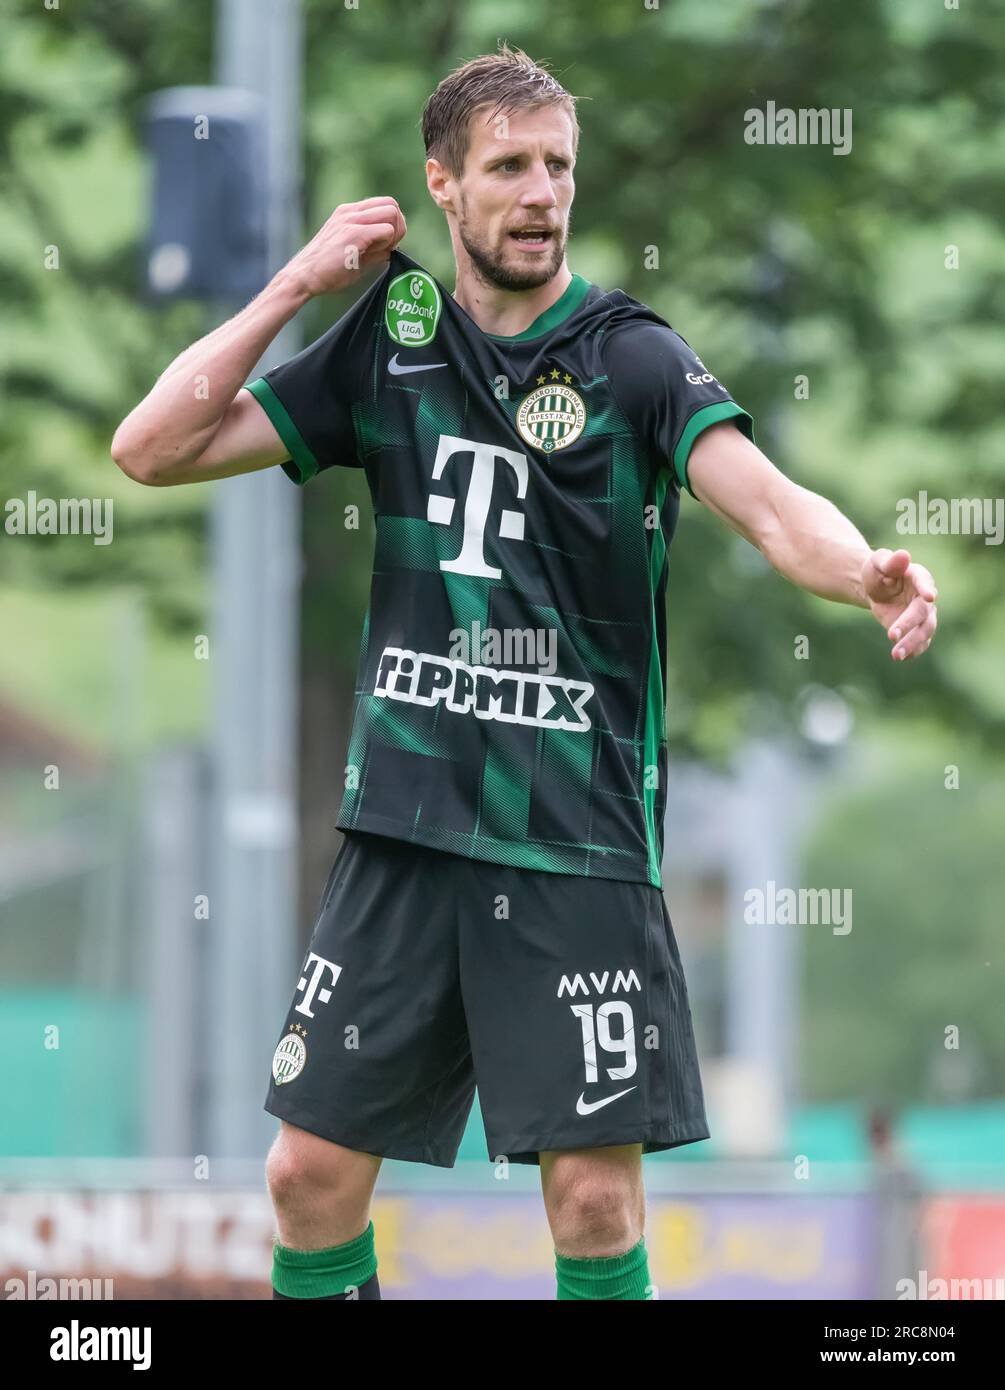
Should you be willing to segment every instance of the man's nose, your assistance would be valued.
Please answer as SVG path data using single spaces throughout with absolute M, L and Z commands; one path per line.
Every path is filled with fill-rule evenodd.
M 530 168 L 521 195 L 521 204 L 526 207 L 534 207 L 551 208 L 557 206 L 557 201 L 547 165 L 542 161 L 538 161 Z

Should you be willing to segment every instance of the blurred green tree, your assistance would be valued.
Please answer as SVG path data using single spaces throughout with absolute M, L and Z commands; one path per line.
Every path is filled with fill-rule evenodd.
M 571 262 L 580 273 L 650 303 L 682 333 L 753 415 L 760 445 L 794 479 L 833 498 L 877 545 L 907 543 L 940 582 L 943 630 L 924 661 L 896 667 L 883 632 L 863 614 L 807 597 L 767 571 L 757 555 L 688 498 L 671 558 L 669 723 L 675 750 L 722 760 L 747 732 L 792 726 L 797 695 L 808 682 L 850 688 L 862 715 L 902 727 L 933 718 L 998 754 L 1005 739 L 1000 551 L 979 537 L 901 536 L 896 502 L 918 494 L 994 497 L 1005 492 L 1005 429 L 999 419 L 1005 292 L 1001 158 L 1005 141 L 1005 34 L 1001 5 L 906 7 L 879 0 L 845 0 L 838 22 L 827 0 L 772 4 L 686 0 L 649 9 L 631 0 L 579 0 L 542 7 L 527 0 L 420 0 L 405 7 L 373 2 L 356 9 L 306 0 L 304 232 L 314 229 L 338 202 L 390 191 L 409 216 L 408 251 L 451 285 L 450 241 L 424 186 L 419 117 L 425 97 L 448 68 L 504 38 L 549 62 L 583 104 Z M 68 596 L 129 586 L 142 592 L 156 631 L 189 661 L 192 635 L 208 627 L 204 526 L 211 487 L 145 491 L 119 476 L 107 454 L 113 428 L 178 350 L 210 325 L 202 307 L 144 303 L 140 251 L 147 208 L 141 120 L 149 93 L 164 86 L 212 80 L 211 7 L 158 0 L 103 0 L 102 5 L 21 15 L 0 51 L 0 156 L 6 188 L 0 211 L 0 281 L 4 304 L 0 477 L 5 495 L 113 496 L 118 510 L 116 544 L 103 549 L 44 539 L 0 543 L 0 577 L 8 591 Z M 346 529 L 345 507 L 368 509 L 363 478 L 341 469 L 304 491 L 304 819 L 332 824 L 369 566 L 373 528 Z M 853 116 L 853 149 L 746 144 L 744 112 L 772 101 L 779 107 L 837 108 Z M 163 724 L 178 722 L 187 700 L 180 677 L 152 692 Z M 308 340 L 321 333 L 352 297 L 313 304 L 303 315 Z M 200 711 L 206 692 L 190 677 L 191 707 Z M 809 660 L 794 657 L 798 636 L 809 637 Z

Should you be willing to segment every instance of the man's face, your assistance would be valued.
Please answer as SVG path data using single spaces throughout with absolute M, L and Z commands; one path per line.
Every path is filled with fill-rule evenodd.
M 490 284 L 509 290 L 532 289 L 551 280 L 564 263 L 574 185 L 573 126 L 567 113 L 555 105 L 494 116 L 482 110 L 472 117 L 470 145 L 461 179 L 448 179 L 445 190 L 451 195 L 460 239 L 479 274 Z

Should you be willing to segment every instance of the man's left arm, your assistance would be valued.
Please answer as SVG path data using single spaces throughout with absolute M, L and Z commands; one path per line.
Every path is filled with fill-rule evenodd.
M 912 560 L 908 550 L 872 549 L 851 521 L 829 500 L 792 482 L 729 420 L 706 427 L 693 442 L 686 467 L 691 492 L 734 530 L 757 547 L 776 571 L 798 586 L 824 598 L 869 609 L 888 632 L 894 660 L 906 660 L 927 650 L 936 629 L 936 588 L 929 570 Z

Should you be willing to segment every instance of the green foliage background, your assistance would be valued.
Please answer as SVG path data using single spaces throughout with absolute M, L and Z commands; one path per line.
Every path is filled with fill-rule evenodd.
M 452 268 L 446 228 L 425 192 L 418 114 L 435 81 L 454 64 L 505 39 L 550 62 L 583 104 L 571 264 L 581 274 L 649 302 L 679 330 L 754 417 L 759 443 L 786 472 L 847 510 L 874 544 L 898 545 L 896 501 L 915 495 L 997 497 L 1005 495 L 1003 190 L 1005 159 L 1005 12 L 1001 3 L 828 0 L 679 0 L 648 9 L 640 0 L 453 0 L 306 3 L 303 222 L 312 231 L 337 203 L 388 191 L 400 200 L 410 224 L 405 248 L 450 285 Z M 136 737 L 150 744 L 203 730 L 208 698 L 204 670 L 191 660 L 193 634 L 209 630 L 205 527 L 212 488 L 142 489 L 118 474 L 107 452 L 115 426 L 175 354 L 212 323 L 199 305 L 151 306 L 140 288 L 148 174 L 141 137 L 146 101 L 160 87 L 212 81 L 212 7 L 194 0 L 103 0 L 86 6 L 23 5 L 0 47 L 0 293 L 2 297 L 0 493 L 114 498 L 116 543 L 0 537 L 1 692 L 101 749 L 121 740 L 116 691 L 142 649 L 142 723 Z M 1003 979 L 985 995 L 941 966 L 953 931 L 992 960 L 1002 803 L 994 789 L 1005 739 L 1005 613 L 999 549 L 974 536 L 905 538 L 940 583 L 941 633 L 924 661 L 895 667 L 883 632 L 856 611 L 825 604 L 790 587 L 689 498 L 670 562 L 670 721 L 674 750 L 722 763 L 743 734 L 792 728 L 798 694 L 809 681 L 847 691 L 882 782 L 827 822 L 812 882 L 843 881 L 841 864 L 871 864 L 875 915 L 887 923 L 889 951 L 880 970 L 847 951 L 845 990 L 810 964 L 812 1034 L 810 1078 L 825 1093 L 844 1074 L 832 1042 L 848 1026 L 849 990 L 874 991 L 869 1049 L 883 1032 L 882 990 L 895 988 L 910 1012 L 955 979 L 987 1034 Z M 347 470 L 304 491 L 304 743 L 339 760 L 368 577 L 371 530 L 344 528 L 344 507 L 367 502 L 361 478 Z M 851 108 L 854 150 L 746 145 L 743 112 L 771 100 L 779 106 Z M 941 769 L 950 760 L 983 779 L 952 838 Z M 890 1086 L 921 1093 L 926 1076 L 888 1043 Z M 308 341 L 345 309 L 349 300 L 313 304 L 303 316 Z M 307 815 L 330 817 L 335 789 L 307 787 Z M 899 945 L 923 922 L 910 972 L 897 967 Z M 137 610 L 145 624 L 139 647 L 125 636 Z M 810 661 L 792 659 L 797 635 L 810 637 Z M 809 400 L 795 399 L 796 376 L 809 378 Z M 946 247 L 959 247 L 959 270 L 946 269 Z

